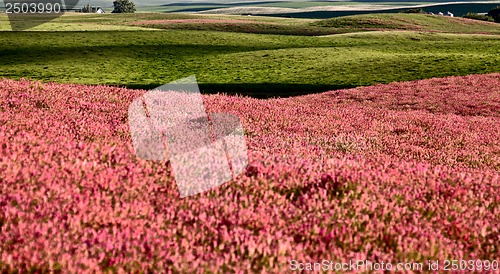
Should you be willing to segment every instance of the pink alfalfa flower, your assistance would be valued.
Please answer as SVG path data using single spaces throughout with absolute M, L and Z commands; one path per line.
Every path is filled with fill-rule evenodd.
M 0 271 L 12 271 L 116 272 L 284 272 L 290 270 L 290 259 L 305 262 L 327 260 L 343 262 L 353 259 L 394 262 L 478 258 L 498 261 L 499 210 L 498 206 L 500 117 L 500 73 L 415 81 L 343 90 L 290 98 L 262 100 L 220 94 L 203 96 L 207 112 L 230 112 L 241 118 L 247 138 L 250 166 L 234 180 L 202 194 L 180 199 L 172 172 L 164 162 L 144 161 L 135 156 L 128 129 L 127 112 L 130 102 L 145 92 L 101 86 L 69 85 L 0 79 Z

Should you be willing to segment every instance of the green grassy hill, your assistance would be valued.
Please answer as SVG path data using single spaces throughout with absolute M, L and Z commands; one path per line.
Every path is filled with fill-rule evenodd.
M 500 72 L 500 25 L 471 20 L 407 14 L 357 16 L 325 20 L 309 20 L 223 16 L 210 17 L 202 16 L 154 14 L 109 15 L 64 16 L 53 22 L 38 27 L 47 31 L 0 32 L 0 77 L 37 79 L 47 81 L 70 83 L 121 85 L 136 88 L 150 88 L 194 74 L 198 78 L 202 91 L 236 93 L 259 97 L 288 96 L 341 88 L 452 75 L 461 75 Z M 255 22 L 270 28 L 275 25 L 281 25 L 289 31 L 284 35 L 241 33 L 230 26 Z M 165 30 L 143 22 L 153 20 L 175 20 L 195 19 L 199 21 L 170 24 L 163 22 L 159 25 L 174 26 Z M 343 33 L 338 35 L 322 36 L 300 35 L 305 27 L 325 30 L 320 34 Z M 211 29 L 214 24 L 221 24 L 220 29 Z M 269 29 L 258 29 L 263 34 Z
M 373 30 L 407 30 L 449 33 L 467 33 L 500 34 L 500 24 L 460 18 L 428 15 L 422 14 L 407 14 L 401 13 L 389 14 L 379 14 L 359 15 L 320 20 L 292 19 L 285 19 L 269 17 L 261 17 L 210 15 L 194 15 L 184 21 L 172 19 L 154 19 L 133 21 L 129 19 L 127 23 L 150 28 L 165 29 L 190 30 L 223 31 L 266 34 L 301 35 L 323 35 L 344 33 Z M 195 21 L 199 19 L 205 21 Z
M 433 15 L 419 14 L 411 14 L 397 13 L 391 14 L 378 14 L 360 15 L 341 17 L 330 19 L 321 20 L 313 23 L 310 25 L 328 28 L 337 28 L 357 30 L 375 30 L 379 29 L 400 30 L 408 30 L 432 32 L 451 33 L 479 33 L 500 34 L 500 24 L 490 22 L 486 22 L 456 17 L 450 17 Z
M 323 19 L 337 17 L 366 14 L 385 13 L 399 13 L 407 10 L 411 8 L 421 8 L 426 12 L 431 12 L 436 13 L 449 11 L 455 14 L 455 16 L 463 16 L 469 12 L 482 13 L 486 12 L 498 5 L 498 1 L 492 1 L 432 2 L 392 2 L 367 0 L 368 1 L 340 1 L 318 2 L 313 1 L 309 2 L 284 2 L 280 1 L 270 4 L 268 4 L 225 6 L 185 7 L 174 9 L 175 11 L 194 12 L 209 14 L 225 14 L 229 15 L 248 14 L 263 16 L 303 18 Z M 156 11 L 167 11 L 162 7 L 157 7 Z M 173 11 L 171 5 L 168 10 Z
M 313 36 L 376 30 L 407 30 L 431 32 L 456 33 L 500 34 L 500 24 L 461 18 L 454 18 L 421 14 L 387 13 L 348 16 L 329 19 L 301 19 L 228 15 L 212 15 L 169 13 L 104 14 L 105 15 L 69 13 L 52 21 L 29 30 L 40 31 L 83 31 L 106 30 L 140 30 L 165 29 L 234 32 L 266 34 L 303 35 Z M 0 15 L 0 30 L 11 30 L 6 15 Z M 36 16 L 30 20 L 38 20 Z

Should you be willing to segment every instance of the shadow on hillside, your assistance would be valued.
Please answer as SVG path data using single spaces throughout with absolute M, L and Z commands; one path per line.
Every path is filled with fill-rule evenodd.
M 357 87 L 353 85 L 336 85 L 314 84 L 290 84 L 268 83 L 255 84 L 249 83 L 233 84 L 199 83 L 200 92 L 204 94 L 210 94 L 225 93 L 229 95 L 239 95 L 262 99 L 277 97 L 283 98 L 304 95 L 329 91 Z M 127 88 L 148 90 L 153 89 L 164 84 L 165 83 L 160 83 L 156 84 L 131 84 L 119 85 Z

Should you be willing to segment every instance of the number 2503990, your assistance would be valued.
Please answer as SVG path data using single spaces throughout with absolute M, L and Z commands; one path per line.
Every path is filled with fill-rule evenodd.
M 494 260 L 493 261 L 485 260 L 445 260 L 444 263 L 444 269 L 442 269 L 446 271 L 451 270 L 463 270 L 480 271 L 484 270 L 485 271 L 494 271 L 499 270 L 499 265 L 498 261 Z
M 53 13 L 61 13 L 61 5 L 58 3 L 29 3 L 23 2 L 25 3 L 6 3 L 6 13 L 11 14 L 21 14 L 30 13 L 34 14 Z

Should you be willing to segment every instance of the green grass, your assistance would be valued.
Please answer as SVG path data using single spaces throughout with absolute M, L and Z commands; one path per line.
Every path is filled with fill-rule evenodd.
M 455 34 L 409 31 L 384 31 L 360 32 L 354 33 L 325 36 L 274 35 L 200 30 L 166 30 L 54 31 L 0 32 L 0 77 L 33 79 L 69 83 L 118 85 L 136 88 L 152 88 L 189 75 L 196 75 L 202 91 L 208 93 L 217 92 L 236 93 L 258 97 L 289 96 L 342 88 L 444 76 L 496 72 L 500 71 L 500 35 Z M 125 26 L 134 18 L 108 15 L 98 25 Z M 294 27 L 303 24 L 322 24 L 327 21 L 288 21 L 287 25 Z M 142 18 L 134 20 L 165 19 L 158 15 L 134 15 Z M 68 24 L 67 20 L 81 20 L 81 18 L 61 18 L 61 24 Z M 81 24 L 97 24 L 87 18 Z M 425 20 L 417 16 L 415 20 Z
M 368 30 L 371 29 L 388 29 L 411 30 L 450 33 L 477 33 L 500 34 L 500 25 L 488 22 L 480 23 L 475 22 L 468 19 L 418 14 L 386 13 L 388 14 L 371 14 L 342 17 L 320 20 L 309 25 L 327 28 L 362 29 Z
M 94 14 L 68 13 L 51 21 L 27 30 L 28 31 L 89 31 L 112 30 L 144 30 L 145 27 L 133 26 L 126 23 L 139 20 L 174 19 L 183 19 L 196 18 L 193 16 L 178 14 L 137 13 L 132 15 L 128 14 L 104 14 L 106 15 Z M 9 19 L 5 14 L 0 14 L 0 31 L 7 31 L 11 30 Z M 37 21 L 44 18 L 43 16 L 37 15 L 24 15 L 23 17 L 19 17 L 13 20 L 18 20 L 18 24 L 28 21 Z
M 183 2 L 171 3 L 167 5 L 158 5 L 158 2 L 152 2 L 151 5 L 138 7 L 138 11 L 145 12 L 181 12 L 210 11 L 214 9 L 242 7 L 279 8 L 286 8 L 303 9 L 304 13 L 308 13 L 308 9 L 329 6 L 356 6 L 359 8 L 369 6 L 372 13 L 387 12 L 386 8 L 393 9 L 393 13 L 399 10 L 406 10 L 413 6 L 423 6 L 424 10 L 428 12 L 450 11 L 456 15 L 464 15 L 468 12 L 486 12 L 497 5 L 494 1 L 478 3 L 473 1 L 452 1 L 435 6 L 438 2 L 422 1 L 353 1 L 339 1 L 289 1 L 259 2 L 251 1 L 249 2 L 241 1 L 237 4 L 231 1 L 230 3 L 218 2 L 214 3 L 200 2 Z M 327 17 L 309 14 L 310 18 L 326 18 L 334 16 L 360 14 L 351 11 L 346 13 L 342 12 L 341 13 L 331 12 Z M 287 13 L 286 16 L 297 17 L 295 13 Z
M 299 35 L 306 35 L 313 36 L 383 29 L 392 30 L 410 30 L 431 32 L 454 33 L 475 33 L 500 34 L 500 25 L 486 22 L 477 22 L 460 18 L 455 18 L 418 14 L 389 13 L 385 14 L 372 14 L 341 17 L 323 20 L 283 19 L 267 17 L 228 16 L 221 15 L 217 16 L 211 15 L 196 15 L 188 19 L 235 19 L 246 21 L 250 23 L 234 22 L 236 23 L 220 22 L 214 22 L 199 24 L 188 23 L 164 24 L 166 23 L 159 24 L 154 22 L 148 23 L 147 20 L 140 20 L 143 27 L 162 29 L 193 30 L 235 32 L 266 34 Z
M 321 28 L 316 26 L 305 24 L 298 25 L 282 24 L 254 23 L 232 23 L 222 22 L 220 23 L 216 22 L 214 23 L 207 23 L 199 24 L 187 23 L 165 24 L 154 24 L 146 23 L 141 26 L 149 28 L 169 30 L 189 30 L 208 31 L 231 32 L 244 33 L 267 34 L 291 35 L 312 36 L 336 34 L 353 32 L 352 30 L 337 28 Z

